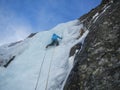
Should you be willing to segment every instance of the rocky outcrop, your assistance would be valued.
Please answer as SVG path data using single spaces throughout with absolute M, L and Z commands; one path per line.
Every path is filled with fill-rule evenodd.
M 17 44 L 21 43 L 22 41 L 23 40 L 15 42 L 9 44 L 8 47 L 11 47 L 16 45 Z
M 31 38 L 37 34 L 38 33 L 32 33 L 26 38 Z
M 80 50 L 82 46 L 82 43 L 78 43 L 74 45 L 71 49 L 69 55 L 69 57 L 73 56 L 76 52 L 76 50 Z
M 15 56 L 13 56 L 4 66 L 6 69 L 8 65 L 14 60 Z
M 120 88 L 120 1 L 118 0 L 103 0 L 101 4 L 99 6 L 92 10 L 87 14 L 81 17 L 79 20 L 83 23 L 84 27 L 88 28 L 90 31 L 88 35 L 85 40 L 85 42 L 81 51 L 81 52 L 76 55 L 75 60 L 74 66 L 70 74 L 64 87 L 64 90 L 119 90 Z

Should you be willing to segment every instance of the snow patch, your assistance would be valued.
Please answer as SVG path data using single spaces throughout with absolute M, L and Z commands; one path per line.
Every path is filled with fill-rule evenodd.
M 94 19 L 99 15 L 98 11 L 93 17 L 92 19 Z

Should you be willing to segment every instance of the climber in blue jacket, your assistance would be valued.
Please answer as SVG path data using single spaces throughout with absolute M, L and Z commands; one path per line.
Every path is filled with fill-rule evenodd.
M 51 40 L 52 38 L 52 42 L 45 47 L 48 48 L 50 46 L 54 45 L 58 46 L 59 45 L 58 38 L 61 39 L 63 38 L 59 36 L 54 33 L 54 35 L 53 33 Z

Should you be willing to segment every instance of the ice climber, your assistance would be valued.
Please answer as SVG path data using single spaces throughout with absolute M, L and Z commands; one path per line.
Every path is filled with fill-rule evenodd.
M 50 46 L 54 45 L 58 46 L 59 45 L 58 38 L 61 39 L 63 38 L 61 37 L 54 33 L 54 35 L 53 33 L 51 40 L 52 38 L 52 42 L 45 47 L 48 48 Z

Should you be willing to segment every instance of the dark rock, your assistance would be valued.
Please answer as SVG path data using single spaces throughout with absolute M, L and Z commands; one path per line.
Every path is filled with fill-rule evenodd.
M 74 55 L 77 49 L 79 51 L 81 49 L 82 43 L 78 43 L 72 47 L 70 51 L 69 56 L 70 57 Z
M 120 1 L 118 0 L 103 0 L 101 4 L 99 6 L 92 10 L 87 14 L 81 17 L 79 20 L 83 22 L 83 25 L 89 29 L 89 33 L 85 40 L 85 43 L 83 44 L 81 52 L 76 55 L 75 60 L 76 61 L 72 70 L 64 87 L 64 90 L 120 90 Z M 97 13 L 99 13 L 97 18 L 93 19 L 93 16 Z
M 8 47 L 15 46 L 17 44 L 22 42 L 22 40 L 20 41 L 14 42 L 9 44 Z
M 30 38 L 37 34 L 38 33 L 32 33 L 26 38 Z
M 13 56 L 4 66 L 6 69 L 7 67 L 15 58 L 15 56 Z

